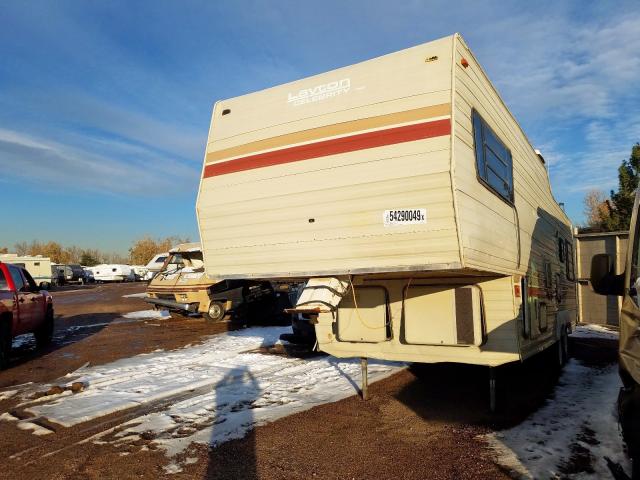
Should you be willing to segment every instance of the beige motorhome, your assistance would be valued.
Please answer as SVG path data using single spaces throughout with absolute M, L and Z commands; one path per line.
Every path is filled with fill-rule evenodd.
M 339 357 L 363 357 L 416 362 L 457 362 L 493 366 L 524 359 L 556 343 L 561 362 L 566 356 L 566 337 L 576 316 L 573 240 L 570 221 L 552 195 L 544 159 L 534 149 L 461 36 L 457 34 L 379 58 L 214 104 L 197 203 L 197 212 L 207 274 L 215 278 L 304 279 L 308 282 L 294 310 L 313 318 L 320 350 Z
M 21 255 L 10 253 L 6 254 L 0 254 L 0 261 L 21 266 L 25 268 L 41 288 L 46 289 L 50 288 L 52 284 L 52 264 L 50 258 L 39 255 L 34 256 L 28 255 Z
M 210 288 L 218 281 L 209 279 L 205 274 L 200 243 L 185 243 L 173 247 L 165 256 L 164 264 L 150 282 L 147 288 L 147 297 L 145 301 L 157 307 L 183 314 L 200 314 L 211 320 L 223 320 L 225 313 L 225 306 L 210 300 Z

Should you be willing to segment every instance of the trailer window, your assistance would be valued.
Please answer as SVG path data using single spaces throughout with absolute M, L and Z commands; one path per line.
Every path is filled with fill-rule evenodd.
M 573 247 L 572 243 L 568 241 L 565 241 L 566 257 L 566 273 L 567 279 L 571 281 L 575 280 L 574 268 L 574 264 Z
M 477 171 L 480 179 L 486 186 L 509 202 L 513 202 L 513 170 L 511 153 L 505 145 L 477 112 L 474 109 L 472 113 L 473 121 L 473 130 Z
M 565 242 L 560 236 L 558 239 L 558 258 L 561 263 L 564 263 L 565 259 Z

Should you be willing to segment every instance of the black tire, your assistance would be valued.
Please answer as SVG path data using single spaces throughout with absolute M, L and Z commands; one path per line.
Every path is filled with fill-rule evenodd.
M 225 305 L 221 302 L 211 302 L 211 303 L 207 312 L 202 315 L 207 320 L 213 322 L 218 322 L 222 321 L 225 317 L 226 313 L 225 309 Z
M 0 370 L 6 369 L 9 365 L 10 355 L 12 346 L 11 323 L 11 319 L 0 321 Z
M 46 313 L 44 322 L 34 333 L 36 341 L 37 348 L 44 348 L 50 345 L 53 337 L 54 325 L 54 318 L 53 309 L 49 306 Z

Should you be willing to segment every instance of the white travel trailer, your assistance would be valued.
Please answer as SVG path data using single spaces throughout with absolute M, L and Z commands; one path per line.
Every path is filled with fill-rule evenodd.
M 567 335 L 576 317 L 573 241 L 570 220 L 554 199 L 543 157 L 539 156 L 459 34 L 309 78 L 215 103 L 197 202 L 197 212 L 207 274 L 215 278 L 308 279 L 295 311 L 308 315 L 315 324 L 319 349 L 338 357 L 365 357 L 414 362 L 456 362 L 492 366 L 523 360 L 555 343 L 561 363 L 566 357 Z
M 169 256 L 169 252 L 166 252 L 155 255 L 148 264 L 144 267 L 147 270 L 142 280 L 151 280 L 156 274 L 162 270 L 166 261 Z
M 92 272 L 96 282 L 121 282 L 134 281 L 135 279 L 133 270 L 129 265 L 111 264 L 103 264 L 87 268 Z
M 136 280 L 145 279 L 146 275 L 148 274 L 148 270 L 146 266 L 136 265 L 132 265 L 131 267 L 133 270 Z
M 27 255 L 21 256 L 14 254 L 0 254 L 0 261 L 13 264 L 19 265 L 25 268 L 40 287 L 46 289 L 51 287 L 52 283 L 52 264 L 50 258 L 41 256 L 42 255 L 32 256 Z

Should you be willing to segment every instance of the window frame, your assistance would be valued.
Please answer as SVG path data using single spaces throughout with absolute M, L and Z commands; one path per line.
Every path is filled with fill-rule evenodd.
M 472 108 L 471 115 L 473 145 L 475 164 L 476 175 L 479 182 L 501 199 L 511 206 L 515 206 L 515 191 L 513 175 L 513 156 L 511 151 L 502 139 L 494 130 L 479 112 L 474 108 Z M 481 175 L 478 154 L 478 147 L 476 139 L 476 116 L 479 121 L 481 127 L 480 136 L 482 141 L 482 145 L 481 149 L 483 166 L 485 171 L 487 170 L 487 158 L 485 150 L 487 144 L 485 140 L 485 131 L 488 129 L 495 138 L 502 146 L 508 154 L 510 165 L 507 166 L 509 170 L 509 196 L 506 197 L 489 183 L 488 179 Z M 496 172 L 492 170 L 495 176 L 503 180 Z M 500 161 L 501 159 L 495 155 Z
M 37 284 L 29 272 L 24 267 L 21 271 L 23 278 L 25 282 L 25 286 L 28 287 L 28 291 L 33 292 L 38 291 L 38 286 Z

